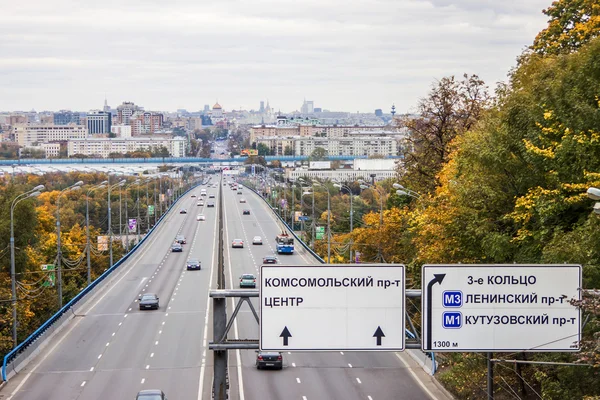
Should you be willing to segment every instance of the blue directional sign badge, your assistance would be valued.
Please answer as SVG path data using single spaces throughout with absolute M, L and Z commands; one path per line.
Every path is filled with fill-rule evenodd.
M 422 272 L 422 324 L 423 328 L 422 349 L 426 351 L 578 351 L 581 332 L 580 311 L 570 300 L 581 300 L 581 265 L 461 265 L 424 265 Z

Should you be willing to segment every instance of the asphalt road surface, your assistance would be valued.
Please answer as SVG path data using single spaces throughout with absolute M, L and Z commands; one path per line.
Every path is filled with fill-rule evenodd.
M 212 324 L 209 288 L 215 288 L 218 200 L 219 187 L 207 190 L 217 195 L 215 208 L 198 207 L 190 194 L 181 199 L 153 234 L 116 274 L 114 283 L 91 299 L 80 312 L 26 368 L 10 380 L 0 393 L 0 399 L 29 400 L 60 400 L 133 399 L 140 389 L 161 388 L 171 400 L 211 399 L 213 370 L 212 355 L 207 345 L 212 339 Z M 284 367 L 282 371 L 256 370 L 254 350 L 229 351 L 230 398 L 244 400 L 291 399 L 305 400 L 330 399 L 444 399 L 430 379 L 419 368 L 403 359 L 408 356 L 394 353 L 363 353 L 341 352 L 284 354 Z M 263 256 L 275 254 L 274 238 L 281 230 L 277 220 L 262 199 L 246 188 L 241 195 L 222 185 L 224 199 L 225 266 L 227 287 L 238 288 L 239 276 L 244 273 L 258 274 Z M 258 326 L 249 308 L 244 305 L 228 338 L 258 338 Z M 297 245 L 295 255 L 277 256 L 283 264 L 315 264 L 310 254 Z M 160 299 L 160 310 L 139 311 L 137 300 L 142 293 L 156 293 Z M 187 238 L 183 253 L 170 253 L 171 244 L 178 233 Z M 185 271 L 187 258 L 198 258 L 202 264 L 201 271 Z M 232 239 L 243 239 L 244 249 L 231 249 Z M 263 246 L 250 244 L 254 236 L 262 236 Z M 195 221 L 198 213 L 206 214 L 206 221 Z M 243 209 L 251 209 L 251 215 L 242 215 Z M 187 208 L 188 214 L 178 214 L 181 208 Z M 229 315 L 235 300 L 229 299 Z M 210 184 L 220 182 L 214 175 Z M 258 300 L 252 300 L 258 311 Z M 200 187 L 193 192 L 200 196 Z

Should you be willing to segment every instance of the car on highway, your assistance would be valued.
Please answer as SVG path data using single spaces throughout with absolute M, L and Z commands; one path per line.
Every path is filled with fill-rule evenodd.
M 188 270 L 201 270 L 201 264 L 200 260 L 193 258 L 194 259 L 190 259 L 187 261 L 186 268 Z
M 255 236 L 252 241 L 252 244 L 255 245 L 261 245 L 263 244 L 262 237 L 260 236 Z
M 193 198 L 197 197 L 196 196 L 196 194 L 192 193 L 191 196 Z
M 246 203 L 246 199 L 244 198 L 240 198 L 240 201 L 238 202 L 242 203 Z
M 277 257 L 269 255 L 270 256 L 267 256 L 263 257 L 263 264 L 277 264 L 278 262 L 278 261 Z
M 209 201 L 207 204 L 207 207 L 215 207 L 215 203 L 213 201 Z
M 257 351 L 256 362 L 256 369 L 268 368 L 272 368 L 281 370 L 283 367 L 283 358 L 281 352 L 273 352 Z
M 211 193 L 210 195 L 209 193 L 209 198 L 215 198 L 215 194 Z
M 252 288 L 256 288 L 256 277 L 252 274 L 243 274 L 240 276 L 240 280 L 239 287 L 242 288 L 248 287 Z
M 149 390 L 145 390 L 139 391 L 136 397 L 136 400 L 167 400 L 167 399 L 166 395 L 161 391 L 163 390 L 153 389 L 147 389 Z
M 242 191 L 238 190 L 237 193 L 239 195 L 243 194 L 242 193 Z
M 181 235 L 177 235 L 175 241 L 176 242 L 180 244 L 186 244 L 187 242 L 185 236 Z
M 203 202 L 199 201 L 195 204 L 198 206 L 202 206 L 203 204 Z
M 203 214 L 198 214 L 196 219 L 198 220 L 196 221 L 205 221 L 206 219 L 205 215 Z
M 182 245 L 176 242 L 172 244 L 171 249 L 172 252 L 183 252 L 183 248 Z
M 139 308 L 140 310 L 149 309 L 158 309 L 159 307 L 159 299 L 157 295 L 152 293 L 146 293 L 139 297 Z
M 185 209 L 181 209 L 180 212 L 180 214 L 187 214 L 187 210 Z
M 244 247 L 244 243 L 243 240 L 239 239 L 233 239 L 232 244 L 232 248 L 242 248 Z
M 250 210 L 248 209 L 244 209 L 243 211 L 243 215 L 250 215 Z

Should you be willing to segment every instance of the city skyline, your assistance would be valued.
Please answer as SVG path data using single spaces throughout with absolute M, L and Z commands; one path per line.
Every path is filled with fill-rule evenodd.
M 5 79 L 0 82 L 0 110 L 99 110 L 106 95 L 112 108 L 124 101 L 133 101 L 149 110 L 172 111 L 179 109 L 198 110 L 217 101 L 228 111 L 235 109 L 258 110 L 260 100 L 268 100 L 275 111 L 290 112 L 300 110 L 304 98 L 314 101 L 315 107 L 336 111 L 373 113 L 376 108 L 387 112 L 393 103 L 399 113 L 412 112 L 435 80 L 449 75 L 478 74 L 492 89 L 497 81 L 504 81 L 516 58 L 547 22 L 541 10 L 551 4 L 550 0 L 492 2 L 467 0 L 389 1 L 343 3 L 339 1 L 291 3 L 282 14 L 276 2 L 198 4 L 185 0 L 172 4 L 110 1 L 73 7 L 70 0 L 59 0 L 51 2 L 12 3 L 4 7 L 0 20 L 0 50 L 3 54 L 0 70 Z

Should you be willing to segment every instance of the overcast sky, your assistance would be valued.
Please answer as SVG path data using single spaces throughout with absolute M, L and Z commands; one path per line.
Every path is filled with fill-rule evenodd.
M 218 100 L 225 110 L 258 108 L 260 100 L 269 100 L 272 107 L 287 112 L 299 109 L 304 98 L 315 101 L 315 106 L 333 110 L 371 112 L 378 107 L 388 111 L 394 102 L 399 112 L 415 110 L 418 99 L 426 95 L 433 81 L 444 76 L 476 73 L 493 87 L 497 81 L 504 81 L 516 58 L 546 24 L 547 18 L 540 12 L 551 4 L 551 0 L 227 0 L 216 1 L 196 0 L 36 0 L 16 1 L 4 1 L 0 9 L 0 110 L 86 110 L 102 107 L 105 95 L 113 108 L 124 101 L 132 101 L 150 110 L 173 111 L 179 108 L 195 111 Z

